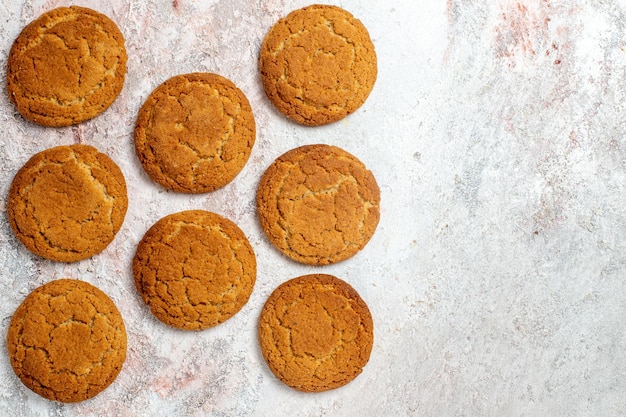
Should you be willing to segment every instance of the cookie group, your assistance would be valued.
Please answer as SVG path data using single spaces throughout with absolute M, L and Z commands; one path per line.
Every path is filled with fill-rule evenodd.
M 58 127 L 76 124 L 95 117 L 107 109 L 120 94 L 125 78 L 127 57 L 123 36 L 116 24 L 106 16 L 88 8 L 73 6 L 55 9 L 42 15 L 26 26 L 15 41 L 10 51 L 7 66 L 6 86 L 10 100 L 25 118 L 41 125 Z
M 47 399 L 64 402 L 78 402 L 93 397 L 108 387 L 118 375 L 126 358 L 127 336 L 122 316 L 113 302 L 106 294 L 91 284 L 73 279 L 60 279 L 41 286 L 28 295 L 15 312 L 10 322 L 7 337 L 7 346 L 11 364 L 16 374 L 28 388 Z
M 320 266 L 345 261 L 364 248 L 373 235 L 380 219 L 380 191 L 374 176 L 357 157 L 336 146 L 319 144 L 296 147 L 274 160 L 262 176 L 256 195 L 256 211 L 261 227 L 271 244 L 293 261 Z M 154 89 L 139 110 L 134 129 L 135 154 L 150 179 L 171 192 L 194 194 L 212 192 L 232 182 L 248 161 L 256 139 L 256 123 L 247 96 L 230 80 L 216 73 L 197 72 L 172 76 Z M 237 314 L 249 300 L 257 278 L 256 253 L 244 233 L 234 222 L 213 212 L 197 209 L 170 214 L 155 222 L 138 242 L 131 266 L 136 290 L 153 315 L 161 322 L 176 329 L 199 331 L 216 326 Z M 34 392 L 52 401 L 75 402 L 89 399 L 106 389 L 118 376 L 126 357 L 127 337 L 123 318 L 112 300 L 97 287 L 76 279 L 58 279 L 34 289 L 17 308 L 8 327 L 7 344 L 11 364 L 18 378 Z M 25 119 L 50 128 L 79 124 L 104 112 L 120 94 L 125 80 L 127 57 L 122 33 L 111 19 L 93 10 L 72 5 L 51 10 L 28 24 L 13 43 L 8 59 L 6 85 L 10 100 Z M 33 254 L 55 262 L 77 262 L 101 253 L 113 240 L 123 224 L 128 206 L 126 182 L 121 169 L 108 155 L 89 145 L 75 144 L 47 149 L 32 156 L 18 171 L 10 186 L 6 207 L 9 223 L 17 239 Z M 286 117 L 302 125 L 318 126 L 336 122 L 357 110 L 370 94 L 377 76 L 376 52 L 364 24 L 337 6 L 315 5 L 291 12 L 270 29 L 262 43 L 259 59 L 260 78 L 269 101 Z M 373 321 L 366 303 L 347 282 L 328 274 L 311 274 L 288 280 L 275 289 L 264 304 L 258 323 L 258 342 L 270 370 L 285 384 L 304 393 L 340 388 L 358 376 L 368 361 L 373 347 Z

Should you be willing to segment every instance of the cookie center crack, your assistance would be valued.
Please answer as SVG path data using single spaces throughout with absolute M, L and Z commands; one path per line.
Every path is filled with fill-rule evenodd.
M 366 216 L 373 204 L 365 200 L 360 194 L 351 192 L 347 189 L 348 185 L 358 188 L 358 182 L 354 176 L 341 174 L 331 183 L 315 189 L 310 189 L 307 185 L 308 179 L 316 174 L 305 175 L 305 179 L 299 184 L 303 191 L 296 195 L 287 196 L 283 191 L 288 178 L 300 174 L 299 166 L 292 167 L 297 172 L 289 172 L 284 176 L 278 189 L 276 204 L 279 209 L 280 218 L 278 225 L 284 230 L 285 243 L 289 248 L 303 256 L 309 256 L 308 249 L 297 249 L 298 245 L 291 245 L 294 239 L 299 242 L 303 241 L 313 248 L 323 247 L 327 242 L 319 237 L 328 234 L 336 234 L 343 241 L 343 245 L 330 255 L 334 256 L 343 251 L 348 246 L 356 245 L 363 237 L 363 230 Z M 362 208 L 356 210 L 352 219 L 354 233 L 346 233 L 346 226 L 341 224 L 340 220 L 343 194 L 355 197 Z M 302 215 L 306 210 L 306 216 Z M 282 200 L 280 196 L 285 196 Z
M 106 85 L 109 79 L 116 77 L 121 60 L 120 52 L 108 45 L 112 40 L 107 32 L 98 24 L 93 24 L 93 28 L 97 31 L 97 36 L 106 39 L 102 53 L 106 55 L 106 59 L 102 60 L 92 54 L 92 46 L 85 37 L 77 39 L 76 45 L 71 45 L 68 39 L 60 34 L 52 31 L 57 25 L 77 21 L 79 17 L 75 14 L 63 16 L 39 28 L 39 36 L 27 44 L 18 55 L 18 59 L 22 59 L 26 62 L 31 62 L 34 75 L 41 81 L 40 75 L 57 76 L 62 72 L 58 64 L 63 62 L 65 67 L 62 88 L 55 90 L 48 88 L 39 92 L 27 90 L 19 82 L 16 86 L 21 86 L 21 95 L 26 99 L 34 103 L 36 101 L 52 104 L 61 107 L 68 107 L 85 104 L 89 99 Z M 41 54 L 34 53 L 42 44 L 46 44 L 47 53 Z M 100 80 L 95 80 L 92 74 L 100 72 Z M 37 112 L 37 106 L 29 106 L 33 113 Z M 46 62 L 42 57 L 36 59 L 36 55 L 46 57 Z M 46 79 L 45 83 L 50 84 L 50 80 Z
M 332 110 L 339 111 L 347 107 L 349 103 L 358 94 L 360 85 L 354 71 L 358 47 L 353 40 L 335 31 L 335 23 L 331 20 L 327 19 L 308 29 L 301 29 L 285 38 L 271 53 L 275 60 L 280 53 L 284 55 L 283 71 L 278 76 L 276 81 L 284 83 L 292 88 L 297 93 L 292 97 L 303 105 L 319 110 Z M 280 93 L 283 100 L 288 102 L 291 96 L 289 92 Z M 321 88 L 324 93 L 312 94 L 313 86 Z M 329 101 L 331 94 L 333 99 Z
M 24 190 L 24 194 L 36 187 L 38 181 L 42 181 L 41 187 L 49 187 L 47 178 L 41 179 L 41 175 L 53 175 L 51 171 L 64 172 L 66 165 L 71 162 L 75 164 L 83 174 L 82 179 L 78 176 L 62 178 L 61 183 L 69 183 L 76 187 L 84 181 L 88 182 L 88 186 L 82 186 L 76 195 L 71 196 L 62 192 L 52 200 L 61 203 L 61 207 L 69 207 L 78 203 L 82 198 L 92 201 L 94 195 L 88 191 L 89 187 L 95 187 L 95 195 L 99 195 L 101 200 L 93 203 L 89 211 L 78 214 L 66 214 L 65 208 L 60 216 L 49 217 L 44 211 L 49 210 L 49 206 L 27 199 L 25 200 L 26 209 L 34 214 L 33 218 L 38 228 L 38 233 L 50 247 L 55 247 L 58 251 L 77 253 L 77 249 L 72 246 L 79 239 L 83 236 L 82 229 L 96 220 L 105 222 L 103 226 L 113 230 L 113 208 L 115 201 L 115 197 L 109 194 L 106 186 L 93 173 L 94 168 L 83 161 L 75 152 L 71 152 L 68 158 L 62 161 L 51 161 L 45 158 L 38 170 L 39 174 L 33 177 L 32 182 Z M 50 235 L 51 225 L 58 224 L 64 229 L 66 223 L 73 223 L 77 225 L 79 233 L 68 242 L 69 246 L 61 244 L 56 240 L 51 239 Z M 56 192 L 54 189 L 49 192 Z

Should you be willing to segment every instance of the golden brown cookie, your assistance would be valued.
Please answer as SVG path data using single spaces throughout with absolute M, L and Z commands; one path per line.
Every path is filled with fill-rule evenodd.
M 78 402 L 93 397 L 108 387 L 115 379 L 121 370 L 126 357 L 127 337 L 122 316 L 111 299 L 102 291 L 87 282 L 71 279 L 60 279 L 41 286 L 28 295 L 13 315 L 8 329 L 7 342 L 11 364 L 16 374 L 28 388 L 47 399 L 64 402 Z
M 7 90 L 11 101 L 25 118 L 45 126 L 66 126 L 76 124 L 94 117 L 106 110 L 118 96 L 122 89 L 126 72 L 127 57 L 122 33 L 113 21 L 106 16 L 91 9 L 73 6 L 55 9 L 43 14 L 24 28 L 10 50 L 7 67 Z
M 205 193 L 224 186 L 235 178 L 247 161 L 255 141 L 255 122 L 251 107 L 245 95 L 230 81 L 220 75 L 208 73 L 194 73 L 171 77 L 152 92 L 140 110 L 135 129 L 135 142 L 136 152 L 146 172 L 154 181 L 171 190 L 188 193 Z
M 373 175 L 357 158 L 337 147 L 326 145 L 308 145 L 291 150 L 278 158 L 264 173 L 257 192 L 257 210 L 261 225 L 271 243 L 286 255 L 300 263 L 321 265 L 339 262 L 352 256 L 364 247 L 373 235 L 379 220 L 380 191 Z
M 162 218 L 149 229 L 139 244 L 133 262 L 133 270 L 136 286 L 144 301 L 159 320 L 171 326 L 187 330 L 199 330 L 218 325 L 236 314 L 248 301 L 256 279 L 256 260 L 254 252 L 245 235 L 233 222 L 216 214 L 200 210 L 194 210 L 176 213 Z
M 273 26 L 265 37 L 261 47 L 259 65 L 263 86 L 268 97 L 280 112 L 289 118 L 303 125 L 318 126 L 337 121 L 352 113 L 364 103 L 373 88 L 377 75 L 377 59 L 374 46 L 364 25 L 348 12 L 336 6 L 324 5 L 313 5 L 292 12 Z
M 112 240 L 122 225 L 128 205 L 126 184 L 121 170 L 108 156 L 87 145 L 73 145 L 50 148 L 35 155 L 18 171 L 10 187 L 7 206 L 8 219 L 16 237 L 32 252 L 51 261 L 72 262 L 87 258 L 102 251 Z
M 263 355 L 271 370 L 283 383 L 300 391 L 315 392 L 330 390 L 347 384 L 359 375 L 369 359 L 373 344 L 373 321 L 367 305 L 349 284 L 331 275 L 317 274 L 298 277 L 281 284 L 270 296 L 263 307 L 259 322 L 259 340 Z

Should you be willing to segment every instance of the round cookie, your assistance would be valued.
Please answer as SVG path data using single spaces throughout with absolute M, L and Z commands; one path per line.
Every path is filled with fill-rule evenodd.
M 262 227 L 272 244 L 290 258 L 305 264 L 325 265 L 342 261 L 352 256 L 364 247 L 373 235 L 379 220 L 380 190 L 373 175 L 356 157 L 337 147 L 319 144 L 299 147 L 288 152 L 276 159 L 263 175 L 256 195 L 258 216 Z
M 256 127 L 251 107 L 245 95 L 231 81 L 217 74 L 205 73 L 193 73 L 172 77 L 155 89 L 140 109 L 134 133 L 136 152 L 146 173 L 156 182 L 171 190 L 188 193 L 203 193 L 215 190 L 231 182 L 242 169 L 249 157 L 255 141 Z
M 336 6 L 324 5 L 313 5 L 292 12 L 273 26 L 265 37 L 261 47 L 259 65 L 263 87 L 269 99 L 281 113 L 298 123 L 311 126 L 325 125 L 342 119 L 356 110 L 364 103 L 373 88 L 377 75 L 377 59 L 374 46 L 364 25 L 348 12 Z
M 256 279 L 256 260 L 254 252 L 243 232 L 232 222 L 214 213 L 200 210 L 193 210 L 172 214 L 161 219 L 148 230 L 139 244 L 133 262 L 133 272 L 136 286 L 144 301 L 159 320 L 170 326 L 187 330 L 199 330 L 218 325 L 236 314 L 248 301 Z
M 120 372 L 126 357 L 127 337 L 122 316 L 111 299 L 102 291 L 87 282 L 71 279 L 60 279 L 41 286 L 30 293 L 14 313 L 8 329 L 7 344 L 11 364 L 16 374 L 28 388 L 47 399 L 64 402 L 79 402 L 93 397 L 108 387 Z
M 316 274 L 298 277 L 281 284 L 270 296 L 263 307 L 259 322 L 259 341 L 263 355 L 271 370 L 283 383 L 300 391 L 315 392 L 330 390 L 347 384 L 359 375 L 369 359 L 373 344 L 373 321 L 367 305 L 353 288 L 345 282 L 331 275 Z
M 103 112 L 115 101 L 122 89 L 126 72 L 127 55 L 124 44 L 124 37 L 114 22 L 106 16 L 91 9 L 73 6 L 55 9 L 43 14 L 25 27 L 14 42 L 9 54 L 7 68 L 7 91 L 11 101 L 25 118 L 41 125 L 54 127 L 73 125 L 92 118 Z
M 128 204 L 126 184 L 121 170 L 108 156 L 87 145 L 73 145 L 50 148 L 35 155 L 18 171 L 10 187 L 7 205 L 8 218 L 15 235 L 31 252 L 50 260 L 64 262 L 72 262 L 87 258 L 102 251 L 114 238 L 123 223 Z

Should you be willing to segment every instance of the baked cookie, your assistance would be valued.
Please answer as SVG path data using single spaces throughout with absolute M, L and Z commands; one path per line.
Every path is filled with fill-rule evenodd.
M 265 37 L 261 47 L 259 65 L 263 86 L 269 99 L 281 113 L 300 124 L 314 126 L 325 125 L 342 119 L 356 110 L 364 103 L 373 88 L 377 75 L 377 59 L 374 46 L 364 25 L 348 12 L 336 6 L 324 5 L 313 5 L 292 12 L 273 26 Z
M 330 390 L 347 384 L 359 375 L 369 359 L 373 344 L 373 321 L 367 305 L 353 288 L 345 282 L 331 275 L 316 274 L 298 277 L 281 284 L 270 296 L 263 307 L 259 322 L 259 341 L 263 355 L 271 370 L 284 384 L 301 391 L 314 392 Z
M 254 252 L 243 232 L 233 222 L 216 214 L 200 210 L 193 210 L 176 213 L 162 218 L 149 229 L 139 244 L 133 262 L 133 273 L 138 291 L 155 316 L 165 324 L 185 330 L 199 330 L 218 325 L 236 314 L 248 301 L 256 279 L 256 260 Z
M 220 75 L 208 73 L 194 73 L 171 77 L 152 92 L 140 110 L 134 132 L 136 152 L 146 173 L 156 182 L 171 190 L 188 193 L 205 193 L 224 186 L 235 178 L 247 161 L 255 141 L 255 122 L 251 107 L 245 95 L 230 81 Z
M 91 9 L 73 6 L 55 9 L 43 14 L 25 27 L 14 42 L 9 54 L 7 68 L 7 89 L 10 100 L 25 118 L 45 126 L 66 126 L 76 124 L 94 117 L 106 110 L 118 96 L 122 89 L 126 72 L 127 55 L 124 44 L 124 37 L 114 22 L 106 16 Z
M 47 399 L 64 402 L 79 402 L 93 397 L 108 387 L 115 379 L 121 370 L 126 357 L 127 337 L 122 316 L 111 299 L 102 291 L 87 282 L 71 279 L 60 279 L 41 286 L 28 295 L 13 315 L 8 329 L 7 344 L 11 364 L 16 374 L 28 388 Z
M 102 251 L 112 240 L 122 225 L 128 205 L 126 184 L 121 170 L 108 156 L 87 145 L 72 145 L 51 148 L 34 155 L 18 172 L 13 180 L 8 194 L 7 211 L 9 222 L 16 236 L 31 252 L 50 260 L 64 262 L 72 262 L 87 258 Z
M 319 144 L 299 147 L 280 156 L 263 174 L 257 193 L 257 210 L 261 225 L 271 243 L 286 255 L 300 263 L 321 265 L 335 263 L 351 257 L 364 247 L 373 235 L 379 220 L 380 191 L 373 174 L 354 156 L 337 147 Z

